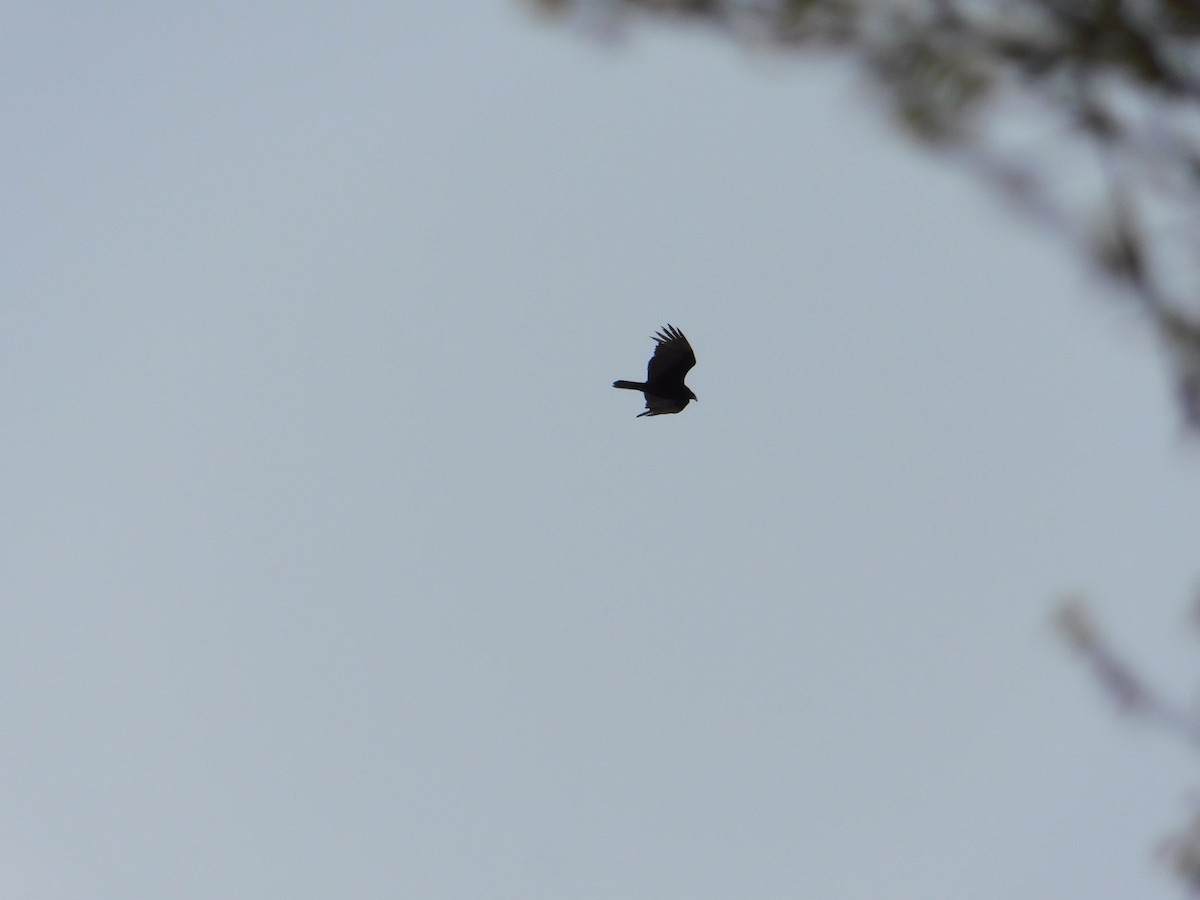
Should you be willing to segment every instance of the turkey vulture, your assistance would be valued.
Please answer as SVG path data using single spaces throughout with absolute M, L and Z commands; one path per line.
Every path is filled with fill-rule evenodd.
M 641 391 L 645 396 L 646 410 L 637 417 L 679 413 L 684 409 L 690 400 L 698 400 L 696 396 L 684 383 L 685 375 L 696 363 L 694 352 L 683 333 L 669 324 L 652 337 L 658 343 L 648 365 L 647 381 L 643 383 L 621 380 L 615 381 L 612 387 Z

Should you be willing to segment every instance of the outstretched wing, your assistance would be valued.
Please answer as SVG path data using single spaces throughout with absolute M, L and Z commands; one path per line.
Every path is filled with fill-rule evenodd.
M 654 354 L 649 362 L 647 382 L 652 383 L 682 384 L 687 373 L 696 363 L 695 355 L 687 339 L 680 330 L 669 324 L 652 337 L 657 343 Z
M 689 401 L 661 397 L 647 393 L 645 397 L 646 411 L 639 413 L 638 417 L 680 413 Z

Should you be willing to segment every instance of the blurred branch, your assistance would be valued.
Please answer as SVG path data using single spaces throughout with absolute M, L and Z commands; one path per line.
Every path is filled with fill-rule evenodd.
M 1128 663 L 1118 654 L 1096 626 L 1084 603 L 1075 597 L 1061 603 L 1053 619 L 1056 628 L 1069 647 L 1086 663 L 1104 693 L 1121 713 L 1137 718 L 1183 741 L 1196 750 L 1200 750 L 1200 713 L 1171 702 L 1150 688 Z M 1159 847 L 1160 854 L 1187 887 L 1191 895 L 1200 897 L 1200 812 L 1196 812 L 1189 824 L 1164 840 Z
M 1128 663 L 1123 660 L 1100 633 L 1082 601 L 1072 598 L 1062 603 L 1055 616 L 1054 624 L 1066 643 L 1088 666 L 1100 686 L 1119 712 L 1138 718 L 1187 742 L 1196 750 L 1200 750 L 1200 717 L 1170 702 L 1148 687 Z
M 885 102 L 899 128 L 928 148 L 953 156 L 1032 218 L 1060 233 L 1092 266 L 1109 276 L 1149 318 L 1162 338 L 1187 425 L 1200 435 L 1200 0 L 526 0 L 538 10 L 597 34 L 621 35 L 638 21 L 689 22 L 745 45 L 784 54 L 835 53 L 851 60 Z
M 1176 874 L 1188 889 L 1189 896 L 1200 897 L 1200 813 L 1197 813 L 1189 824 L 1170 836 L 1161 843 L 1159 849 L 1161 857 L 1173 868 Z

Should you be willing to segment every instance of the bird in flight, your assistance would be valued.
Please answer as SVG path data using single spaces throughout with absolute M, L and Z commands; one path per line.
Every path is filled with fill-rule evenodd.
M 637 417 L 680 413 L 690 401 L 699 399 L 684 383 L 685 375 L 696 363 L 694 352 L 683 333 L 669 324 L 652 337 L 658 343 L 648 365 L 647 379 L 644 383 L 620 380 L 614 382 L 613 387 L 644 392 L 647 410 Z

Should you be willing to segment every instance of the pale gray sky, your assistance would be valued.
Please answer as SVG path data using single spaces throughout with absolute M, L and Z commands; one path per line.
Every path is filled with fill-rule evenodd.
M 3 472 L 0 895 L 27 900 L 174 898 L 907 898 L 957 900 L 1176 898 L 1178 889 L 1151 859 L 1153 843 L 1186 817 L 1196 760 L 1168 741 L 1119 724 L 1045 627 L 1049 609 L 1066 590 L 1086 589 L 1113 635 L 1166 686 L 1190 686 L 1198 649 L 1181 624 L 1195 579 L 1200 489 L 1151 340 L 1053 240 L 1015 219 L 970 181 L 898 140 L 837 64 L 772 65 L 698 32 L 640 32 L 614 49 L 538 23 L 509 2 L 60 6 L 12 3 L 0 39 L 4 122 L 0 344 L 6 448 Z M 700 361 L 689 380 L 701 400 L 678 416 L 636 420 L 641 399 L 608 385 L 643 373 L 653 331 L 670 321 L 688 333 Z

